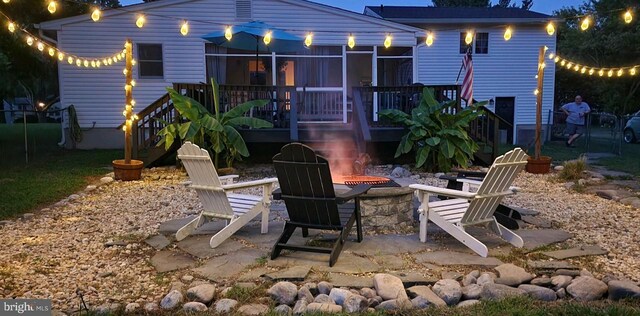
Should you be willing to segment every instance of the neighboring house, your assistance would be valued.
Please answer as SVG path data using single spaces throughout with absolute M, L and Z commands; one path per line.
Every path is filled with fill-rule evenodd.
M 548 47 L 550 52 L 554 52 L 556 47 L 556 35 L 548 36 L 545 26 L 555 18 L 536 12 L 515 8 L 453 8 L 397 6 L 367 6 L 363 14 L 417 27 L 425 31 L 420 36 L 424 38 L 427 32 L 432 32 L 434 39 L 433 45 L 429 47 L 422 42 L 417 46 L 417 81 L 426 85 L 455 83 L 457 78 L 466 47 L 464 40 L 467 31 L 471 30 L 476 34 L 473 42 L 474 88 L 474 99 L 481 101 L 490 100 L 488 107 L 512 125 L 512 130 L 502 126 L 503 131 L 502 136 L 515 143 L 526 144 L 534 138 L 536 98 L 534 94 L 537 83 L 535 78 L 537 69 L 539 49 L 543 45 Z M 544 82 L 542 125 L 547 125 L 549 112 L 553 107 L 555 68 L 552 61 L 547 60 Z M 506 42 L 503 35 L 507 27 L 512 28 L 512 38 Z M 463 82 L 461 76 L 458 83 Z
M 524 11 L 535 17 L 529 18 L 484 18 L 480 15 L 466 18 L 462 15 L 453 25 L 450 19 L 431 22 L 427 11 L 416 20 L 406 21 L 402 16 L 425 8 L 394 8 L 402 15 L 386 15 L 391 8 L 366 7 L 365 15 L 303 0 L 160 0 L 106 11 L 98 22 L 93 22 L 89 14 L 40 23 L 40 28 L 59 49 L 83 57 L 98 58 L 121 50 L 126 38 L 132 39 L 134 57 L 137 61 L 132 77 L 138 82 L 133 93 L 136 102 L 136 113 L 167 93 L 165 89 L 175 83 L 193 83 L 208 82 L 213 76 L 224 85 L 263 85 L 294 86 L 310 95 L 316 95 L 321 107 L 332 107 L 331 113 L 318 109 L 299 113 L 299 121 L 348 123 L 353 100 L 352 86 L 404 86 L 419 82 L 426 84 L 454 84 L 463 56 L 459 51 L 459 33 L 470 27 L 481 33 L 489 33 L 482 49 L 489 51 L 484 54 L 474 54 L 476 71 L 475 100 L 493 99 L 499 114 L 503 106 L 508 111 L 510 101 L 514 104 L 516 131 L 530 130 L 534 123 L 536 55 L 540 44 L 555 49 L 555 37 L 546 35 L 543 26 L 551 17 L 536 13 Z M 75 105 L 80 126 L 87 129 L 79 148 L 111 148 L 123 146 L 123 135 L 117 128 L 123 121 L 124 98 L 122 65 L 97 68 L 83 68 L 61 62 L 59 66 L 60 95 L 63 106 Z M 256 51 L 221 48 L 200 38 L 205 34 L 250 21 L 260 21 L 303 38 L 310 32 L 314 34 L 312 49 L 289 53 L 261 53 L 256 62 Z M 554 67 L 548 67 L 545 82 L 545 111 L 552 107 Z M 514 25 L 514 35 L 510 42 L 502 41 L 502 29 L 494 26 L 507 23 Z M 429 48 L 424 43 L 426 24 L 436 33 L 435 43 Z M 189 21 L 190 29 L 188 36 L 182 36 L 179 31 L 182 19 Z M 139 13 L 146 13 L 146 22 L 143 28 L 136 27 L 135 22 Z M 356 45 L 354 49 L 346 47 L 349 35 L 355 37 Z M 392 36 L 392 48 L 385 48 L 383 44 L 387 36 Z M 468 9 L 456 9 L 462 14 Z

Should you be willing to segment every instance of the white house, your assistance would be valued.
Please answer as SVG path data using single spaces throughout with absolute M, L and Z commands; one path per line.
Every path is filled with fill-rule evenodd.
M 529 138 L 534 121 L 537 51 L 542 44 L 555 49 L 555 36 L 548 36 L 543 26 L 551 17 L 531 12 L 536 17 L 464 15 L 467 9 L 455 10 L 460 16 L 430 17 L 429 8 L 395 7 L 366 7 L 364 15 L 304 0 L 161 0 L 104 11 L 100 20 L 94 23 L 89 14 L 46 22 L 40 25 L 42 35 L 62 51 L 86 58 L 101 58 L 122 50 L 125 39 L 131 39 L 137 64 L 134 68 L 136 111 L 140 111 L 167 92 L 165 88 L 175 83 L 205 83 L 213 76 L 223 85 L 280 85 L 293 86 L 311 93 L 324 94 L 324 104 L 338 109 L 338 114 L 327 119 L 335 123 L 347 123 L 352 99 L 352 87 L 365 85 L 398 86 L 419 82 L 427 85 L 454 84 L 463 56 L 460 52 L 460 33 L 470 29 L 475 31 L 475 100 L 492 100 L 498 114 L 512 112 L 515 133 L 513 140 L 517 142 L 519 137 Z M 117 148 L 123 144 L 122 132 L 116 128 L 123 122 L 124 94 L 123 66 L 79 67 L 60 61 L 59 66 L 60 97 L 63 105 L 75 105 L 80 125 L 86 130 L 80 148 Z M 260 21 L 304 39 L 309 34 L 313 35 L 312 48 L 299 52 L 260 52 L 257 59 L 255 51 L 218 47 L 202 39 L 204 34 L 249 22 Z M 546 67 L 544 113 L 552 108 L 554 67 Z M 506 24 L 513 27 L 513 38 L 507 42 L 501 38 Z M 427 46 L 424 39 L 427 30 L 435 33 L 434 45 Z M 184 37 L 180 32 L 180 26 L 185 20 L 189 25 L 189 33 Z M 136 21 L 141 14 L 145 17 L 144 28 L 136 27 Z M 410 11 L 425 12 L 419 16 L 401 16 Z M 356 42 L 352 49 L 348 44 L 350 36 Z M 310 115 L 306 118 L 311 121 L 318 119 Z M 392 10 L 399 15 L 387 14 Z

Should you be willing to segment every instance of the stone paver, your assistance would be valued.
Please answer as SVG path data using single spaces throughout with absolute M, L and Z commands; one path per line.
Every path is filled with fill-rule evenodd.
M 540 228 L 551 228 L 552 226 L 551 222 L 548 220 L 544 218 L 536 216 L 532 216 L 527 215 L 523 216 L 522 215 L 522 220 L 526 223 L 533 225 Z
M 328 278 L 330 283 L 335 287 L 345 287 L 360 288 L 369 287 L 367 288 L 373 287 L 373 279 L 370 277 L 364 277 L 338 273 L 329 273 Z
M 363 241 L 361 243 L 349 242 L 345 243 L 344 251 L 350 251 L 354 253 L 366 255 L 392 255 L 411 252 L 417 252 L 438 247 L 438 244 L 431 241 L 424 243 L 420 242 L 417 235 L 378 235 L 376 236 L 365 236 Z
M 550 270 L 563 269 L 578 269 L 578 267 L 571 264 L 565 261 L 533 261 L 529 260 L 527 263 L 527 266 L 532 269 Z
M 190 236 L 177 243 L 178 248 L 179 248 L 195 257 L 202 258 L 208 258 L 228 253 L 237 251 L 244 247 L 244 245 L 238 241 L 234 240 L 233 237 L 229 238 L 223 242 L 216 248 L 211 248 L 210 243 L 211 235 L 197 235 L 195 236 Z
M 483 266 L 483 267 L 492 268 L 497 266 L 503 264 L 499 259 L 490 257 L 485 258 L 481 257 L 476 254 L 472 254 L 447 251 L 433 251 L 435 252 L 430 252 L 414 255 L 418 263 L 428 262 L 436 264 L 441 266 L 454 265 Z
M 157 272 L 161 273 L 192 267 L 196 265 L 196 261 L 189 256 L 181 253 L 165 250 L 163 250 L 155 254 L 150 260 Z
M 190 221 L 196 217 L 191 215 L 190 217 L 175 219 L 166 221 L 160 224 L 158 231 L 160 234 L 167 235 L 174 235 L 176 232 Z M 193 234 L 195 235 L 202 234 L 207 234 L 212 235 L 216 233 L 224 227 L 224 221 L 220 220 L 216 220 L 214 221 L 208 222 L 203 225 L 196 230 Z
M 296 266 L 288 268 L 275 272 L 264 274 L 264 277 L 274 281 L 303 281 L 309 273 L 311 269 L 311 266 L 305 265 L 299 265 L 301 266 Z
M 151 237 L 150 237 L 145 240 L 145 243 L 154 248 L 157 250 L 161 250 L 163 249 L 171 243 L 169 239 L 163 235 L 156 235 Z
M 200 267 L 191 269 L 196 273 L 213 281 L 218 281 L 221 279 L 226 279 L 234 276 L 238 274 L 246 267 L 253 264 L 256 264 L 256 260 L 266 254 L 264 251 L 253 249 L 243 249 L 236 252 L 210 259 Z
M 265 267 L 258 267 L 248 271 L 246 270 L 244 271 L 238 276 L 237 281 L 241 282 L 250 281 L 254 281 L 259 280 L 261 279 L 263 275 L 273 272 L 274 271 Z
M 604 255 L 608 253 L 608 251 L 596 245 L 595 246 L 591 245 L 584 245 L 582 246 L 568 249 L 560 250 L 555 251 L 543 252 L 544 255 L 557 259 L 561 260 L 574 257 L 588 256 L 597 255 Z
M 377 262 L 385 269 L 395 269 L 393 270 L 402 269 L 405 265 L 405 263 L 402 257 L 403 256 L 393 255 L 382 255 L 380 256 L 373 256 L 373 259 Z
M 539 247 L 544 246 L 551 244 L 565 241 L 574 236 L 573 235 L 563 230 L 547 229 L 531 230 L 521 229 L 516 232 L 524 241 L 524 248 L 531 250 Z
M 268 266 L 279 267 L 288 267 L 302 265 L 308 265 L 313 267 L 315 271 L 342 273 L 352 274 L 376 272 L 381 270 L 381 267 L 376 263 L 369 259 L 352 254 L 343 252 L 339 257 L 336 263 L 333 267 L 329 267 L 328 263 L 329 259 L 329 255 L 327 254 L 311 253 L 307 252 L 292 252 L 278 257 L 274 260 L 269 260 L 267 264 Z

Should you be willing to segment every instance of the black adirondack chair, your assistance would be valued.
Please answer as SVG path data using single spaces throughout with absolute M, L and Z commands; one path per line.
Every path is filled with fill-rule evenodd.
M 289 218 L 285 223 L 284 231 L 273 247 L 271 259 L 277 258 L 284 249 L 291 250 L 330 254 L 329 265 L 334 265 L 355 222 L 357 231 L 357 241 L 361 242 L 363 237 L 358 197 L 369 190 L 370 185 L 360 185 L 343 194 L 336 194 L 333 186 L 329 164 L 325 158 L 317 155 L 310 147 L 299 143 L 290 143 L 281 148 L 281 152 L 273 157 L 274 165 L 280 186 L 278 194 L 285 202 Z M 302 229 L 303 238 L 308 236 L 308 229 L 314 229 L 338 231 L 339 235 L 331 248 L 299 245 L 286 244 L 298 226 Z M 352 200 L 356 203 L 347 203 Z

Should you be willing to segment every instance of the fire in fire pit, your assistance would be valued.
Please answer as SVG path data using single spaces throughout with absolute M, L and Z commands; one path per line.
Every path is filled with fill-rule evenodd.
M 375 176 L 359 175 L 347 175 L 345 176 L 337 176 L 333 178 L 334 183 L 344 184 L 350 187 L 354 187 L 360 184 L 368 184 L 375 188 L 384 187 L 400 187 L 400 185 L 391 179 L 384 177 Z

